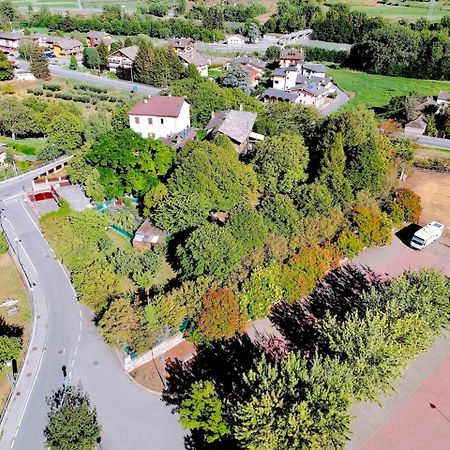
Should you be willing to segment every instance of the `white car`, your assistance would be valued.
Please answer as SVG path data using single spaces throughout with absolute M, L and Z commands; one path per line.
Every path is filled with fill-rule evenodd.
M 415 233 L 412 238 L 410 245 L 414 248 L 420 250 L 424 248 L 442 236 L 444 229 L 444 225 L 435 221 L 433 221 L 422 228 Z

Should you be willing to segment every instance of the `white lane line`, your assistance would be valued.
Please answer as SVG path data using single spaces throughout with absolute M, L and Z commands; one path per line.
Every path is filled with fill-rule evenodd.
M 81 338 L 81 334 L 79 334 L 77 339 L 77 343 L 79 343 Z
M 78 345 L 77 345 L 74 352 L 74 355 L 75 357 L 78 351 Z
M 73 359 L 71 363 L 71 364 L 72 369 L 75 363 L 75 359 Z
M 79 314 L 80 320 L 82 318 L 82 314 L 81 310 L 79 310 Z
M 81 320 L 80 321 L 80 330 L 82 330 L 83 326 L 83 324 Z
M 11 450 L 13 448 L 15 443 L 15 439 L 14 438 L 11 444 L 11 448 L 10 446 Z
M 16 194 L 14 195 L 3 199 L 3 202 L 6 202 L 17 197 L 23 196 L 25 194 L 21 193 Z
M 14 437 L 15 438 L 16 438 L 19 430 L 19 428 L 18 426 L 15 432 Z
M 42 232 L 25 207 L 23 202 L 21 202 L 22 207 L 30 219 L 34 226 L 41 235 L 42 236 L 43 236 Z
M 77 294 L 71 282 L 70 276 L 69 275 L 65 268 L 60 260 L 57 260 L 61 268 L 67 279 L 75 297 L 77 300 Z

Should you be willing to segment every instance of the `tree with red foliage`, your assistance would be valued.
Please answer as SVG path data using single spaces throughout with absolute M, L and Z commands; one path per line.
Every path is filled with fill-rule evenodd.
M 241 309 L 234 292 L 230 289 L 221 289 L 217 290 L 210 290 L 202 300 L 203 308 L 198 324 L 198 330 L 207 340 L 228 339 L 243 331 L 246 320 L 246 316 Z

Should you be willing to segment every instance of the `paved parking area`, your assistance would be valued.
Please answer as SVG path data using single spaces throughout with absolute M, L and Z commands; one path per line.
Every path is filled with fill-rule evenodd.
M 450 450 L 450 330 L 444 336 L 436 341 L 430 350 L 413 361 L 407 368 L 403 377 L 395 382 L 395 392 L 381 399 L 381 405 L 373 403 L 356 403 L 352 409 L 355 418 L 351 425 L 352 436 L 346 450 Z M 423 267 L 435 267 L 443 271 L 446 275 L 450 276 L 450 238 L 443 238 L 421 251 L 415 251 L 404 244 L 396 235 L 391 245 L 386 247 L 367 249 L 353 261 L 356 263 L 366 265 L 379 273 L 395 276 L 406 270 L 418 270 Z

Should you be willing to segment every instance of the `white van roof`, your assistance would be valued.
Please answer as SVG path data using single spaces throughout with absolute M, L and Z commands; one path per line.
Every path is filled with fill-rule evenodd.
M 415 236 L 426 241 L 427 240 L 433 236 L 434 236 L 436 232 L 440 232 L 444 227 L 444 225 L 435 221 L 434 221 L 417 231 L 414 235 Z

